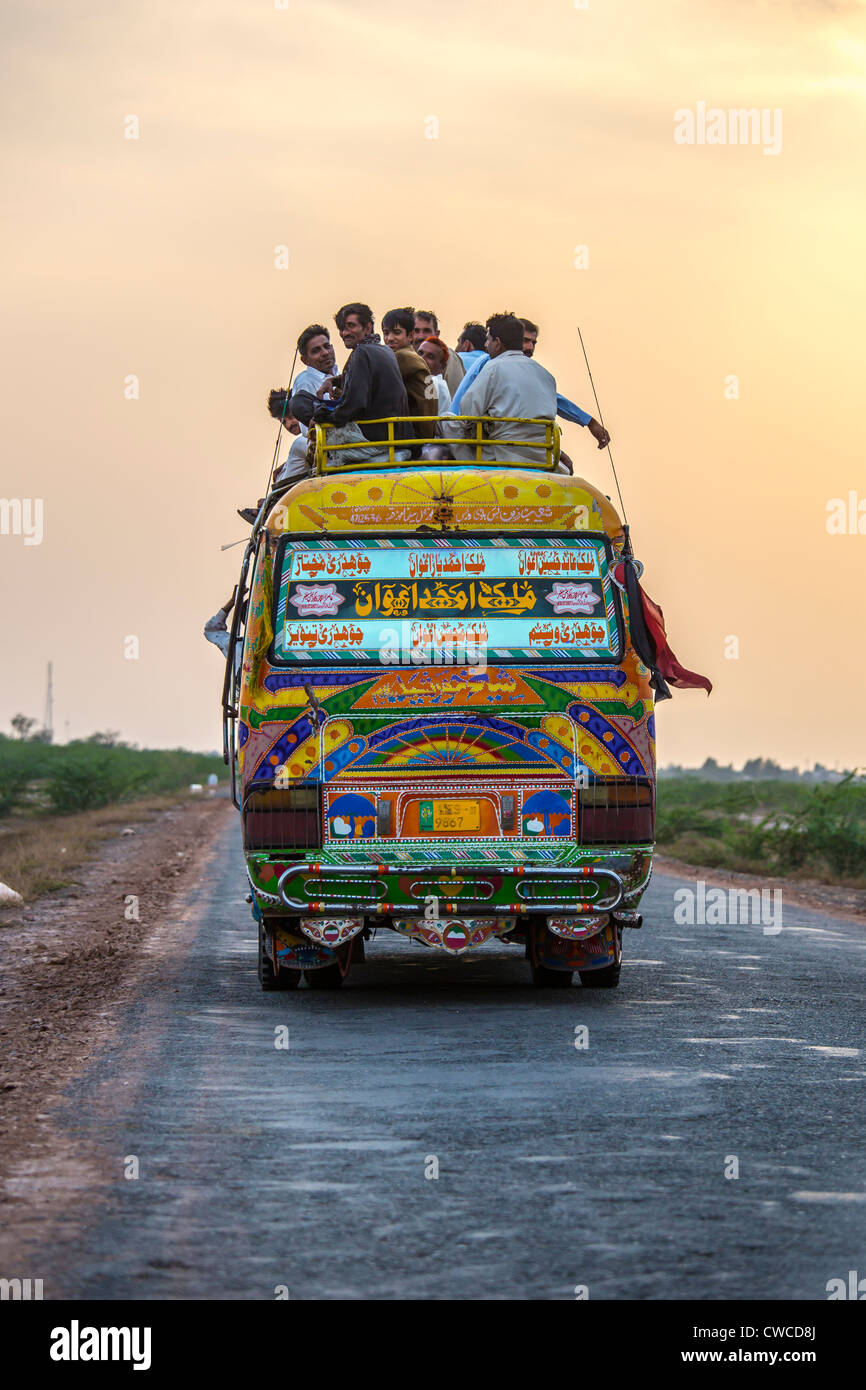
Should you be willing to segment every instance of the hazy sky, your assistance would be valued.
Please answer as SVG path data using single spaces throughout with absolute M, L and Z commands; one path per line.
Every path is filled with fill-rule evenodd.
M 594 411 L 575 329 L 584 330 L 648 592 L 663 606 L 674 652 L 716 682 L 713 696 L 682 691 L 658 713 L 661 762 L 772 756 L 787 762 L 866 763 L 863 622 L 866 534 L 828 534 L 828 501 L 866 501 L 864 425 L 866 6 L 842 1 L 645 0 L 465 0 L 409 8 L 400 0 L 277 0 L 80 0 L 74 5 L 10 0 L 2 14 L 4 296 L 2 497 L 43 500 L 43 543 L 1 534 L 3 672 L 0 727 L 17 711 L 42 716 L 46 661 L 54 660 L 58 737 L 112 727 L 145 746 L 217 747 L 222 661 L 200 628 L 231 591 L 242 549 L 219 550 L 248 532 L 234 510 L 259 498 L 275 444 L 265 393 L 285 380 L 297 331 L 349 299 L 364 298 L 380 313 L 404 302 L 436 309 L 450 344 L 464 321 L 507 308 L 541 322 L 540 356 L 567 395 Z M 676 111 L 763 108 L 782 146 L 676 143 Z M 568 426 L 565 443 L 581 474 L 613 494 L 609 465 L 584 430 Z M 140 399 L 124 399 L 127 377 L 139 378 Z M 125 659 L 127 637 L 139 638 L 139 659 Z M 289 269 L 275 268 L 275 248 L 286 245 Z M 587 247 L 588 267 L 575 269 L 575 247 Z

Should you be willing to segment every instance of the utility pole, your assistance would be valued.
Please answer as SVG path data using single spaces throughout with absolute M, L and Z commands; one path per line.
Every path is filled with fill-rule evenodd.
M 54 732 L 53 723 L 54 718 L 53 697 L 53 663 L 49 660 L 47 668 L 47 680 L 45 709 L 44 728 L 47 734 L 47 741 L 52 744 Z

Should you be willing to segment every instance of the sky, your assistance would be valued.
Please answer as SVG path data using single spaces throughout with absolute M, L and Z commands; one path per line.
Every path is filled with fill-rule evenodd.
M 794 765 L 866 766 L 862 613 L 866 560 L 863 363 L 866 101 L 866 5 L 849 0 L 588 0 L 451 0 L 412 9 L 396 0 L 148 0 L 79 0 L 75 5 L 9 0 L 0 18 L 3 175 L 2 495 L 43 516 L 40 544 L 9 509 L 0 544 L 0 730 L 16 712 L 43 717 L 47 661 L 53 661 L 57 739 L 110 729 L 143 746 L 219 747 L 222 661 L 201 627 L 232 591 L 247 529 L 234 510 L 261 497 L 276 442 L 266 392 L 286 380 L 298 331 L 355 298 L 383 311 L 407 303 L 435 310 L 450 345 L 464 322 L 508 308 L 541 324 L 538 359 L 555 374 L 560 391 L 596 414 L 576 331 L 583 331 L 646 589 L 664 609 L 671 646 L 683 664 L 711 676 L 714 693 L 680 691 L 657 712 L 661 764 L 769 757 Z M 753 143 L 699 142 L 701 111 L 762 110 L 766 133 Z M 615 497 L 609 459 L 578 426 L 566 426 L 564 443 L 580 474 Z

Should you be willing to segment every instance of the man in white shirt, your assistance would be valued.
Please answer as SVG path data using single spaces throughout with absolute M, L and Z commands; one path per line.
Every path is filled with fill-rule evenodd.
M 413 337 L 414 348 L 418 352 L 420 342 L 429 337 L 439 336 L 439 328 L 438 319 L 433 311 L 421 310 L 415 310 L 415 327 Z M 458 357 L 449 355 L 443 373 L 450 394 L 453 394 L 464 374 L 464 365 Z
M 452 415 L 450 391 L 443 373 L 450 355 L 447 345 L 439 338 L 434 336 L 423 340 L 417 347 L 418 354 L 424 359 L 437 392 L 437 415 Z M 444 444 L 425 445 L 422 449 L 421 458 L 427 460 L 445 460 L 452 457 L 450 448 Z M 441 437 L 449 434 L 449 428 L 440 420 L 436 427 L 436 434 Z
M 424 360 L 437 391 L 438 403 L 437 413 L 441 416 L 451 412 L 451 396 L 444 373 L 450 354 L 446 344 L 439 338 L 434 336 L 421 341 L 416 350 Z
M 551 374 L 523 352 L 524 324 L 513 314 L 494 314 L 487 320 L 486 350 L 491 360 L 463 395 L 459 410 L 461 416 L 518 417 L 523 419 L 555 421 L 557 410 L 556 380 Z M 511 423 L 505 418 L 502 424 L 489 424 L 484 427 L 485 444 L 481 455 L 485 461 L 519 461 L 538 466 L 544 464 L 546 456 L 544 447 L 529 447 L 529 441 L 543 446 L 546 433 L 541 425 Z M 466 460 L 474 459 L 474 451 L 464 446 L 454 446 L 455 457 Z M 467 422 L 461 432 L 464 437 L 473 437 L 477 426 Z M 527 445 L 494 443 L 498 439 L 527 441 Z
M 336 373 L 336 360 L 328 329 L 320 324 L 312 324 L 303 330 L 297 341 L 298 352 L 305 368 L 294 378 L 289 395 L 305 390 L 315 396 L 322 384 Z M 289 411 L 285 390 L 273 390 L 269 393 L 268 404 L 270 415 L 281 421 L 287 432 L 295 437 L 287 457 L 274 475 L 274 485 L 283 485 L 309 475 L 310 471 L 307 460 L 307 443 L 308 429 Z
M 297 342 L 298 353 L 305 367 L 295 378 L 292 384 L 290 394 L 303 390 L 315 395 L 324 381 L 336 372 L 335 352 L 330 340 L 329 330 L 320 324 L 311 324 L 301 334 Z

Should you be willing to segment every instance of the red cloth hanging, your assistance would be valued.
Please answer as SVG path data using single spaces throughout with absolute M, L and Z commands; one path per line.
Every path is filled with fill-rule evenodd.
M 667 637 L 663 612 L 659 605 L 654 602 L 638 583 L 644 622 L 656 651 L 655 664 L 666 681 L 676 689 L 702 688 L 711 693 L 713 686 L 708 678 L 682 666 L 670 648 Z M 614 569 L 614 575 L 621 584 L 624 580 L 623 565 L 621 561 Z

